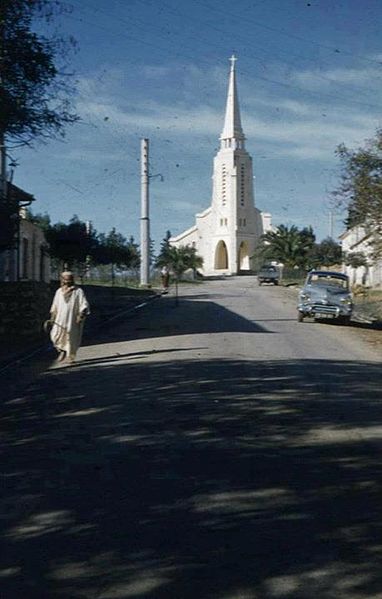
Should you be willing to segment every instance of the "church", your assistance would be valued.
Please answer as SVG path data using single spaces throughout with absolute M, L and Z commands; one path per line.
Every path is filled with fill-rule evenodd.
M 237 59 L 232 55 L 225 116 L 223 129 L 220 139 L 220 148 L 214 159 L 212 180 L 213 184 L 211 206 L 196 215 L 196 224 L 182 233 L 170 239 L 170 244 L 176 247 L 191 245 L 203 259 L 204 263 L 202 271 L 204 275 L 217 275 L 221 274 L 232 275 L 250 271 L 251 267 L 250 259 L 261 235 L 271 229 L 271 214 L 259 212 L 254 203 L 252 159 L 245 147 L 245 136 L 242 128 L 237 89 L 235 63 Z

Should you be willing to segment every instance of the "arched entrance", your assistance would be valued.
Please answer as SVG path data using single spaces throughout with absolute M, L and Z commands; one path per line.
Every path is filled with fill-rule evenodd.
M 222 241 L 219 241 L 216 247 L 215 254 L 215 268 L 216 270 L 223 269 L 228 269 L 228 255 L 227 248 L 225 242 L 221 240 Z
M 248 244 L 246 241 L 242 241 L 239 248 L 238 261 L 239 266 L 239 270 L 243 271 L 244 270 L 250 270 L 250 259 L 249 255 Z

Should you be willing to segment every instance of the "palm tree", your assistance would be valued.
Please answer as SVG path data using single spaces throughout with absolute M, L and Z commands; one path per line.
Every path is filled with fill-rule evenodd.
M 300 230 L 294 225 L 289 227 L 285 225 L 281 225 L 274 231 L 270 231 L 263 235 L 262 239 L 261 252 L 263 258 L 276 260 L 282 263 L 287 267 L 305 266 L 306 258 L 308 253 L 314 244 L 315 238 L 313 231 L 310 227 Z
M 195 272 L 197 268 L 201 268 L 203 264 L 203 258 L 196 253 L 196 249 L 193 247 L 188 245 L 178 247 L 172 246 L 168 247 L 166 253 L 166 265 L 170 271 L 174 273 L 175 277 L 176 303 L 178 306 L 178 284 L 181 277 L 187 270 L 191 269 Z

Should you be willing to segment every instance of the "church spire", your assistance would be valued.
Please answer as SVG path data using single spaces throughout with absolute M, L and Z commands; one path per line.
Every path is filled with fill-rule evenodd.
M 226 109 L 224 127 L 220 138 L 222 147 L 243 148 L 245 139 L 241 123 L 239 104 L 236 83 L 235 63 L 237 59 L 234 55 L 230 58 L 231 64 Z

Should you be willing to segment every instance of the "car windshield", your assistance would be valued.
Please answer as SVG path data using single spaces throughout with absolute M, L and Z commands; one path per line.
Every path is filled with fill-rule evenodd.
M 314 273 L 310 275 L 308 280 L 308 284 L 316 286 L 329 286 L 339 288 L 344 290 L 348 290 L 348 284 L 347 279 L 333 275 L 326 275 Z
M 276 270 L 277 269 L 273 266 L 264 266 L 263 265 L 262 270 L 272 271 L 270 272 L 275 272 Z

